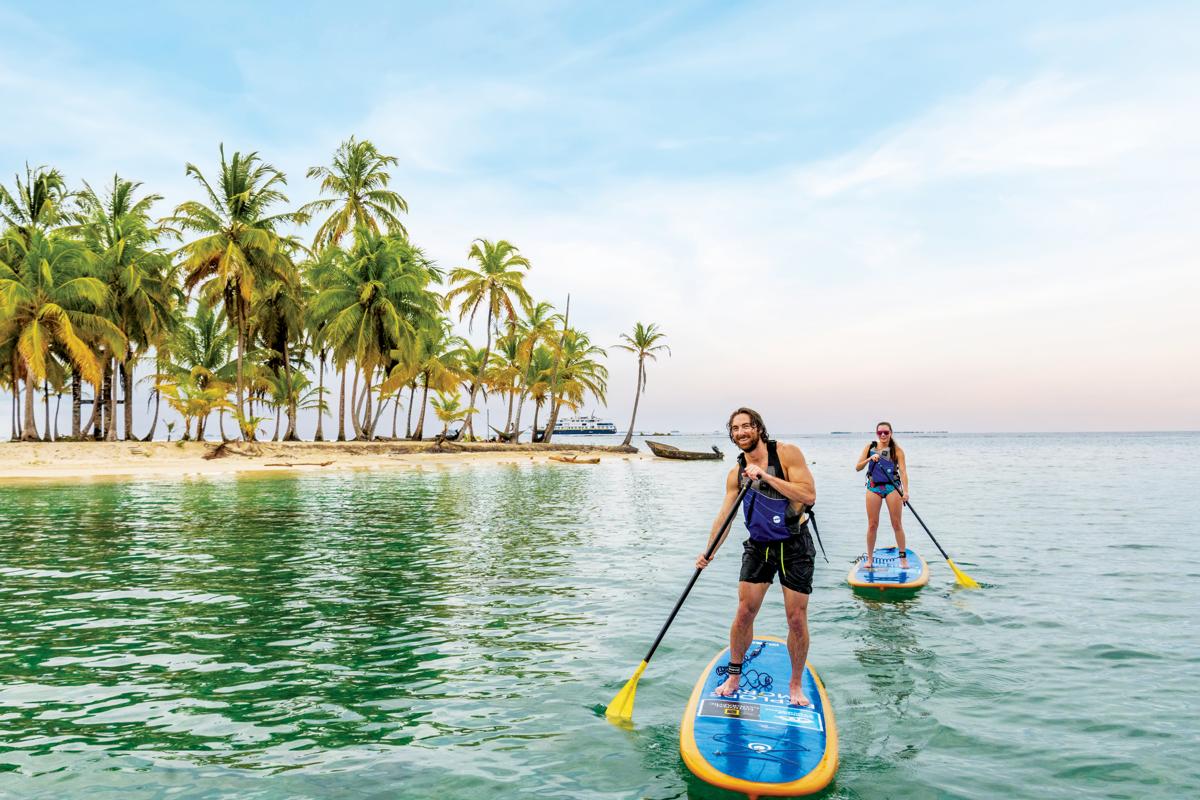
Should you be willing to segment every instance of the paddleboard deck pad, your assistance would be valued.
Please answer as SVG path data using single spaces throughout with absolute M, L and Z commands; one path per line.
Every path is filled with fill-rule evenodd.
M 873 570 L 868 571 L 865 565 L 866 555 L 860 556 L 851 568 L 848 575 L 848 583 L 858 592 L 868 594 L 883 594 L 891 592 L 913 592 L 926 585 L 929 579 L 929 567 L 927 562 L 911 549 L 906 550 L 908 566 L 904 569 L 900 565 L 900 557 L 896 547 L 876 548 L 873 554 Z
M 725 648 L 708 664 L 693 690 L 682 720 L 680 739 L 681 754 L 688 768 L 699 778 L 714 786 L 744 793 L 750 797 L 806 795 L 822 790 L 830 783 L 838 766 L 837 735 L 832 708 L 820 679 L 811 666 L 806 666 L 803 688 L 813 706 L 791 706 L 788 692 L 792 669 L 785 641 L 771 637 L 755 638 L 746 654 L 740 690 L 730 697 L 720 697 L 713 691 L 725 681 L 730 649 Z

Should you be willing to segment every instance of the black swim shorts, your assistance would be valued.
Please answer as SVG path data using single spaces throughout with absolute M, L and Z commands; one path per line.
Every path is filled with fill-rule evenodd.
M 751 583 L 772 583 L 777 571 L 780 575 L 780 582 L 785 587 L 804 594 L 811 594 L 815 559 L 815 547 L 806 522 L 798 533 L 786 540 L 774 542 L 761 542 L 748 539 L 743 543 L 743 555 L 739 580 Z

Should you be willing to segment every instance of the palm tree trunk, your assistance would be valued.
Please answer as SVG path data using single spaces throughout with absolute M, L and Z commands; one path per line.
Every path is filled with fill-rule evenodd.
M 346 389 L 346 371 L 344 365 L 341 372 L 340 393 L 338 407 L 338 428 L 337 441 L 342 442 L 346 441 L 345 430 L 345 411 Z
M 543 439 L 544 444 L 550 442 L 557 419 L 557 399 L 555 390 L 562 353 L 565 343 L 566 334 L 569 328 L 570 296 L 568 293 L 564 318 L 564 326 L 557 353 L 555 357 L 555 362 L 550 384 L 550 416 Z
M 47 379 L 43 379 L 44 416 L 45 424 L 42 440 L 47 442 L 51 441 L 51 428 L 49 406 L 50 408 L 49 397 L 50 393 Z
M 224 416 L 226 409 L 222 407 L 219 412 L 219 432 L 223 443 L 229 440 L 224 430 Z
M 152 423 L 148 432 L 140 441 L 151 442 L 156 432 L 159 416 L 161 400 L 161 392 L 155 388 L 154 393 L 155 402 Z
M 244 399 L 243 357 L 245 329 L 240 297 L 235 302 L 238 331 L 237 338 L 237 378 L 236 382 L 237 396 L 237 411 L 239 418 L 239 424 L 240 434 L 243 440 L 253 440 L 255 431 L 249 430 L 248 420 L 249 416 L 246 410 Z
M 81 422 L 82 388 L 81 378 L 78 372 L 73 370 L 71 380 L 72 402 L 72 426 L 71 433 L 72 439 L 77 440 L 81 438 Z
M 323 428 L 324 409 L 323 394 L 323 379 L 325 356 L 325 352 L 322 348 L 319 353 L 319 375 L 318 398 L 318 418 L 314 441 L 320 442 L 324 441 Z
M 423 426 L 426 414 L 429 385 L 429 373 L 425 372 L 421 407 L 416 428 L 413 433 L 412 439 L 419 441 L 423 438 Z
M 402 390 L 398 389 L 396 396 L 397 400 L 394 404 L 393 408 L 392 439 L 397 439 L 397 428 L 399 404 L 398 399 Z
M 54 440 L 56 441 L 60 440 L 59 428 L 59 424 L 61 408 L 61 402 L 63 393 L 61 390 L 56 393 L 56 401 L 54 417 Z
M 275 411 L 275 423 L 273 435 L 271 441 L 275 442 L 279 441 L 280 417 L 281 419 L 283 405 L 281 404 L 276 406 Z
M 358 393 L 358 387 L 360 374 L 361 370 L 356 361 L 354 376 L 351 387 L 350 410 L 350 415 L 351 425 L 356 437 L 361 439 L 363 434 L 361 425 L 359 421 L 359 411 L 360 399 Z
M 91 413 L 88 422 L 83 427 L 81 435 L 85 437 L 89 435 L 89 430 L 92 438 L 98 440 L 101 438 L 101 416 L 103 407 L 100 395 L 101 387 L 92 383 L 91 385 L 93 396 L 91 403 Z
M 369 442 L 373 435 L 372 404 L 372 390 L 371 381 L 373 374 L 373 365 L 369 365 L 365 371 L 364 376 L 363 403 L 363 414 L 362 419 L 363 437 Z
M 482 384 L 483 374 L 486 370 L 489 357 L 492 338 L 492 310 L 489 297 L 489 304 L 487 320 L 486 341 L 484 354 L 478 371 L 472 384 L 469 398 L 468 409 L 474 409 L 476 393 Z M 474 426 L 474 411 L 468 415 L 466 423 L 467 427 L 468 441 L 475 439 Z
M 641 393 L 644 383 L 644 355 L 639 355 L 639 361 L 637 381 L 635 392 L 635 400 L 630 424 L 621 446 L 629 446 L 631 442 Z
M 115 357 L 110 359 L 107 377 L 106 395 L 105 399 L 106 407 L 105 441 L 117 441 L 116 403 L 117 387 L 117 382 L 116 378 L 118 366 Z
M 36 428 L 34 408 L 34 387 L 31 379 L 26 378 L 25 383 L 24 414 L 24 422 L 20 436 L 20 441 L 38 441 L 38 434 Z
M 537 431 L 538 431 L 537 424 L 542 402 L 535 401 L 535 411 L 533 421 L 533 425 L 531 438 L 534 442 L 539 441 Z
M 509 400 L 508 404 L 507 417 L 504 430 L 506 435 L 510 432 L 512 421 L 516 391 L 515 381 L 513 386 L 509 392 Z
M 14 376 L 12 389 L 13 397 L 11 409 L 11 430 L 10 441 L 18 441 L 20 437 L 20 419 L 18 410 L 20 407 L 20 398 L 19 379 Z
M 298 398 L 292 383 L 292 373 L 286 337 L 283 343 L 283 352 L 285 372 L 288 390 L 287 400 L 288 424 L 284 437 L 284 441 L 296 441 L 297 408 Z
M 521 420 L 523 405 L 526 398 L 526 391 L 521 388 L 519 401 L 517 406 L 512 443 L 519 443 L 521 432 L 520 420 Z
M 411 385 L 410 390 L 410 403 L 407 411 L 406 434 L 405 439 L 412 439 L 412 419 L 413 407 L 415 403 L 415 395 L 417 388 L 417 382 L 414 380 Z
M 133 407 L 132 400 L 133 378 L 133 350 L 127 346 L 125 362 L 121 367 L 124 401 L 124 441 L 136 441 L 133 431 Z

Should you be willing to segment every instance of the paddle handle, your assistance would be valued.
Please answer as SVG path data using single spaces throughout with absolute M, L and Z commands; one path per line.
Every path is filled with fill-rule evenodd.
M 686 587 L 678 599 L 644 659 L 643 662 L 649 662 L 681 608 L 683 604 L 702 572 L 702 568 L 697 568 Z M 706 560 L 711 560 L 724 538 L 726 531 L 729 527 L 746 493 L 750 487 L 750 482 L 746 481 L 739 492 L 717 535 L 713 540 L 705 554 Z

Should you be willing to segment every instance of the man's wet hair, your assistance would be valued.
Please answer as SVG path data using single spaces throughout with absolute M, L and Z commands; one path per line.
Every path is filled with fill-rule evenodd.
M 752 409 L 745 407 L 740 407 L 731 414 L 727 423 L 727 432 L 731 441 L 734 441 L 732 433 L 733 421 L 735 417 L 741 414 L 745 414 L 749 416 L 752 423 L 758 430 L 760 438 L 764 440 L 769 439 L 768 431 L 761 415 Z

